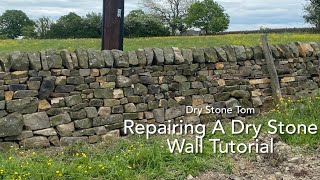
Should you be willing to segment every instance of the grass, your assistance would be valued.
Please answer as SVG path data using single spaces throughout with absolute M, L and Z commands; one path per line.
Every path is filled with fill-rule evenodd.
M 150 140 L 145 140 L 145 136 L 132 136 L 120 139 L 111 143 L 100 143 L 96 145 L 82 145 L 64 148 L 29 150 L 11 148 L 11 149 L 5 152 L 0 152 L 0 179 L 106 179 L 183 179 L 190 174 L 194 176 L 201 172 L 211 170 L 228 173 L 232 172 L 233 162 L 229 155 L 215 154 L 212 153 L 212 144 L 206 140 L 213 138 L 220 138 L 225 142 L 232 140 L 239 142 L 245 142 L 249 141 L 253 134 L 247 135 L 243 134 L 235 136 L 231 134 L 230 128 L 226 128 L 227 135 L 218 134 L 214 135 L 208 133 L 205 138 L 204 154 L 170 154 L 166 142 L 167 137 L 172 140 L 173 136 L 152 136 Z M 248 120 L 248 122 L 266 125 L 267 120 L 274 119 L 285 123 L 302 124 L 308 125 L 314 123 L 319 127 L 320 125 L 318 108 L 320 108 L 320 96 L 313 98 L 306 98 L 293 103 L 291 99 L 283 100 L 272 112 Z M 291 145 L 298 146 L 302 146 L 310 150 L 319 147 L 320 133 L 313 135 L 281 135 L 283 141 Z M 262 130 L 266 132 L 268 128 Z M 249 155 L 244 157 L 253 157 Z
M 179 47 L 183 48 L 198 47 L 209 47 L 213 46 L 234 45 L 247 45 L 251 46 L 256 45 L 260 43 L 260 38 L 261 34 L 231 34 L 229 35 L 207 36 L 176 37 L 161 37 L 143 38 L 125 39 L 124 46 L 125 51 L 134 50 L 145 47 L 157 47 L 161 48 L 168 47 Z M 40 51 L 50 49 L 57 49 L 59 50 L 64 49 L 73 50 L 80 47 L 85 48 L 91 48 L 100 49 L 101 45 L 101 39 L 46 39 L 44 40 L 0 40 L 0 53 L 7 53 L 15 51 L 21 51 L 25 52 Z M 287 33 L 280 34 L 270 34 L 269 39 L 272 44 L 286 43 L 298 41 L 303 42 L 320 42 L 320 34 Z

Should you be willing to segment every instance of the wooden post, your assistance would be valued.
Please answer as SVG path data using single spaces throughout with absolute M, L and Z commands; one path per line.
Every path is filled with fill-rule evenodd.
M 109 50 L 116 49 L 123 50 L 123 45 L 124 23 L 124 0 L 103 0 L 103 25 L 102 50 Z
M 282 98 L 282 96 L 280 88 L 280 84 L 278 76 L 274 62 L 274 58 L 273 58 L 271 49 L 270 48 L 268 42 L 268 38 L 266 33 L 264 36 L 263 34 L 261 38 L 262 42 L 262 46 L 263 50 L 267 65 L 267 69 L 268 69 L 271 81 L 272 94 L 274 99 L 275 104 L 276 103 L 279 103 L 280 98 Z

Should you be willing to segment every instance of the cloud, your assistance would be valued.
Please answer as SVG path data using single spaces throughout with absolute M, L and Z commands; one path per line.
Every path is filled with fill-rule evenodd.
M 234 30 L 259 29 L 261 26 L 273 28 L 288 27 L 305 27 L 310 25 L 304 23 L 303 17 L 303 7 L 306 2 L 299 0 L 215 0 L 224 7 L 226 11 L 230 16 L 230 26 L 229 30 Z M 73 12 L 83 16 L 90 12 L 102 12 L 102 4 L 103 0 L 79 0 L 75 1 L 69 0 L 0 0 L 0 15 L 7 9 L 18 9 L 26 12 L 29 17 L 35 19 L 41 16 L 48 16 L 54 19 L 56 19 L 63 15 Z M 125 12 L 126 14 L 132 10 L 142 8 L 141 4 L 142 0 L 125 0 Z

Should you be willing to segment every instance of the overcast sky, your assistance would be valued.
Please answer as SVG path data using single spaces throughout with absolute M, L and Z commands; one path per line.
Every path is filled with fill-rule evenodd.
M 217 2 L 223 6 L 228 14 L 230 15 L 231 19 L 229 30 L 231 31 L 236 30 L 246 30 L 259 29 L 261 26 L 266 27 L 275 28 L 298 27 L 305 27 L 310 25 L 304 23 L 303 17 L 303 7 L 306 1 L 302 0 L 217 0 Z M 26 12 L 29 17 L 35 19 L 41 16 L 48 16 L 55 19 L 70 12 L 75 12 L 80 15 L 84 15 L 90 12 L 102 12 L 102 4 L 103 0 L 76 0 L 78 1 L 70 0 L 0 0 L 0 15 L 7 9 L 18 9 Z M 141 0 L 125 0 L 125 12 L 127 13 L 132 10 L 141 8 Z

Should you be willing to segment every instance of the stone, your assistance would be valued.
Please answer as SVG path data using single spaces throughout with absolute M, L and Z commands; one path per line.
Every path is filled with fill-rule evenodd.
M 62 146 L 72 146 L 80 144 L 84 144 L 88 143 L 88 137 L 62 137 L 60 140 L 61 147 Z
M 118 68 L 125 67 L 129 67 L 129 59 L 128 54 L 125 53 L 125 52 L 118 50 L 111 50 L 112 53 L 114 58 L 114 63 L 115 67 L 120 67 Z
M 220 93 L 214 94 L 214 99 L 217 101 L 223 101 L 227 100 L 230 96 L 230 93 L 228 92 L 222 92 L 224 93 Z
M 70 112 L 70 116 L 72 120 L 76 120 L 86 118 L 87 114 L 85 110 L 83 109 L 81 109 L 81 110 L 73 112 Z
M 94 127 L 106 125 L 109 125 L 117 123 L 122 123 L 123 121 L 123 115 L 121 114 L 111 114 L 113 115 L 109 115 L 105 117 L 97 117 L 93 119 L 93 125 Z
M 206 61 L 207 62 L 211 63 L 215 63 L 218 62 L 218 58 L 217 53 L 215 49 L 211 47 L 212 48 L 204 48 L 204 53 Z
M 250 92 L 242 90 L 235 90 L 231 92 L 231 96 L 238 98 L 242 98 L 246 99 L 250 98 Z
M 119 75 L 121 76 L 117 76 L 116 82 L 116 86 L 121 88 L 126 87 L 131 87 L 132 83 L 132 80 L 130 78 L 123 76 Z
M 25 97 L 34 97 L 38 95 L 38 91 L 34 90 L 18 90 L 20 91 L 15 91 L 14 96 L 13 98 L 16 99 L 21 99 Z
M 136 52 L 138 59 L 140 67 L 141 66 L 146 66 L 147 62 L 146 53 L 145 55 L 144 49 L 138 49 Z
M 64 113 L 56 116 L 50 117 L 50 122 L 51 126 L 56 126 L 61 124 L 65 124 L 71 122 L 71 119 L 68 113 Z
M 181 49 L 182 53 L 183 58 L 184 56 L 185 62 L 187 62 L 188 64 L 192 64 L 193 62 L 193 53 L 191 49 Z
M 149 94 L 148 93 L 148 88 L 142 84 L 138 83 L 139 84 L 134 85 L 134 94 L 137 95 L 141 95 L 141 96 Z
M 114 140 L 116 138 L 120 137 L 120 131 L 118 130 L 113 130 L 111 131 L 110 131 L 106 134 L 101 136 L 101 140 L 106 142 Z
M 285 77 L 281 79 L 281 83 L 287 83 L 296 81 L 295 77 Z
M 185 116 L 183 120 L 185 121 L 183 122 L 187 124 L 191 124 L 195 125 L 200 124 L 200 117 L 198 116 Z
M 80 95 L 72 95 L 74 96 L 69 96 L 64 98 L 65 102 L 67 107 L 70 107 L 81 103 L 82 101 L 82 99 Z
M 57 126 L 56 129 L 57 129 L 60 136 L 70 136 L 72 133 L 73 132 L 75 131 L 75 124 L 74 122 L 70 122 L 72 123 L 62 124 Z
M 119 99 L 124 98 L 124 93 L 122 89 L 117 89 L 113 90 L 113 98 L 115 99 Z
M 29 70 L 29 60 L 28 55 L 27 53 L 15 52 L 11 54 L 10 54 L 9 58 L 11 63 L 11 69 L 14 71 Z
M 120 105 L 120 100 L 112 99 L 105 99 L 104 102 L 104 106 L 108 107 L 112 107 L 115 106 Z
M 5 108 L 6 101 L 0 101 L 0 110 L 4 110 Z
M 112 98 L 113 96 L 113 90 L 111 89 L 95 89 L 94 92 L 94 97 L 99 99 L 103 99 Z
M 182 55 L 182 53 L 180 49 L 176 47 L 173 47 L 174 59 L 175 64 L 180 64 L 184 63 L 184 59 Z
M 205 63 L 205 59 L 204 50 L 203 48 L 194 48 L 192 49 L 193 53 L 193 56 L 194 62 L 201 63 Z
M 203 96 L 197 95 L 193 95 L 192 98 L 192 106 L 194 107 L 204 104 L 204 101 Z
M 234 46 L 234 50 L 236 55 L 237 60 L 243 61 L 247 59 L 247 55 L 246 50 L 244 46 Z
M 227 62 L 228 60 L 227 55 L 224 49 L 220 47 L 215 47 L 215 51 L 216 50 L 219 61 Z
M 55 50 L 48 50 L 46 53 L 46 57 L 49 70 L 50 69 L 61 69 L 62 67 L 62 59 L 60 54 L 61 53 Z
M 30 61 L 30 66 L 32 70 L 40 71 L 42 68 L 40 56 L 40 53 L 38 52 L 34 52 L 32 53 L 28 53 L 28 57 Z
M 75 53 L 76 53 L 79 64 L 79 67 L 82 68 L 87 69 L 89 66 L 89 60 L 88 55 L 86 50 L 82 48 L 78 48 L 80 49 L 76 49 Z
M 130 113 L 137 112 L 137 109 L 134 103 L 129 103 L 124 105 L 124 109 L 126 113 Z
M 57 135 L 57 133 L 55 129 L 53 128 L 49 128 L 47 129 L 40 130 L 34 131 L 35 136 L 36 135 L 47 136 L 53 136 Z
M 11 91 L 26 90 L 27 88 L 28 87 L 24 84 L 13 84 L 9 85 L 9 90 Z
M 297 42 L 295 43 L 298 48 L 299 52 L 299 56 L 303 58 L 307 57 L 311 57 L 313 54 L 314 49 L 312 47 L 309 43 L 305 43 Z
M 111 108 L 109 107 L 100 107 L 98 111 L 98 115 L 101 116 L 107 116 L 111 114 Z
M 226 45 L 228 46 L 223 46 L 224 51 L 225 51 L 229 62 L 235 62 L 237 61 L 236 54 L 234 50 L 234 47 L 230 45 Z
M 22 133 L 16 136 L 5 137 L 5 141 L 20 141 L 24 139 L 29 138 L 34 136 L 33 132 L 30 130 L 24 130 L 21 132 Z
M 253 107 L 258 107 L 263 105 L 263 104 L 260 98 L 258 97 L 252 97 L 252 101 Z
M 62 65 L 68 69 L 74 69 L 74 63 L 72 59 L 71 54 L 66 50 L 62 50 L 60 54 L 61 54 L 62 61 Z
M 163 65 L 165 61 L 164 55 L 164 51 L 161 49 L 159 48 L 155 48 L 153 49 L 154 53 L 154 58 L 157 65 Z
M 101 53 L 102 56 L 105 62 L 106 67 L 113 67 L 114 65 L 114 59 L 112 54 L 110 50 L 103 50 Z
M 103 135 L 107 133 L 107 129 L 103 126 L 99 126 L 101 127 L 95 127 L 94 130 L 96 135 Z
M 230 98 L 230 99 L 226 101 L 226 107 L 229 108 L 233 108 L 237 106 L 240 106 L 240 104 L 238 100 L 234 98 Z
M 60 146 L 60 141 L 58 136 L 51 136 L 49 137 L 48 138 L 49 142 L 55 146 Z
M 98 113 L 96 108 L 94 107 L 85 107 L 84 109 L 86 112 L 88 118 L 93 118 L 98 116 Z
M 262 59 L 263 59 L 264 55 L 263 54 L 262 47 L 260 45 L 256 45 L 258 46 L 255 46 L 252 48 L 254 53 L 254 58 L 255 60 Z
M 169 108 L 171 109 L 166 109 L 165 114 L 165 120 L 168 120 L 176 118 L 182 116 L 184 116 L 186 111 L 185 106 L 177 106 L 179 107 Z
M 139 64 L 139 61 L 137 55 L 135 51 L 129 51 L 128 54 L 129 61 L 129 65 L 135 66 Z
M 92 127 L 92 119 L 86 118 L 87 119 L 78 120 L 74 121 L 75 128 L 80 129 L 87 129 Z
M 115 114 L 120 114 L 124 112 L 123 106 L 121 105 L 117 105 L 119 106 L 113 106 L 112 109 L 112 113 Z
M 41 85 L 41 82 L 39 81 L 27 81 L 27 86 L 29 90 L 39 90 Z
M 50 127 L 49 119 L 48 115 L 44 112 L 40 112 L 36 113 L 23 115 L 23 121 L 25 126 L 29 129 L 34 130 L 38 130 L 48 128 Z
M 50 146 L 50 142 L 49 141 L 46 137 L 40 136 L 36 136 L 34 137 L 28 138 L 21 141 L 19 144 L 25 148 L 29 149 L 32 148 L 39 148 L 48 147 Z
M 152 65 L 154 58 L 154 53 L 152 48 L 144 48 L 145 53 L 146 55 L 147 65 Z
M 264 79 L 255 79 L 249 80 L 249 82 L 251 85 L 264 84 L 268 84 L 272 81 L 271 80 L 267 78 L 262 78 Z
M 89 60 L 89 68 L 104 68 L 105 66 L 105 61 L 100 50 L 90 49 L 88 49 L 87 52 Z
M 39 98 L 41 99 L 45 99 L 49 97 L 50 95 L 54 90 L 55 86 L 55 82 L 56 78 L 54 77 L 45 77 L 42 82 L 39 93 Z
M 28 71 L 13 71 L 15 72 L 11 72 L 11 77 L 12 79 L 16 79 L 28 77 Z
M 23 122 L 23 117 L 21 114 L 17 113 L 13 113 L 5 117 L 1 118 L 0 119 L 0 137 L 16 136 L 21 134 L 23 127 L 24 123 Z
M 154 109 L 152 112 L 154 116 L 155 121 L 159 123 L 164 123 L 165 119 L 165 110 L 164 108 L 160 108 L 158 109 Z
M 164 57 L 165 61 L 164 64 L 173 64 L 174 62 L 174 53 L 172 48 L 165 48 L 163 49 L 164 51 Z
M 35 113 L 38 109 L 38 104 L 39 102 L 37 98 L 27 97 L 27 98 L 15 100 L 9 101 L 7 101 L 6 105 L 8 113 L 9 112 L 18 112 L 22 114 L 26 114 Z

